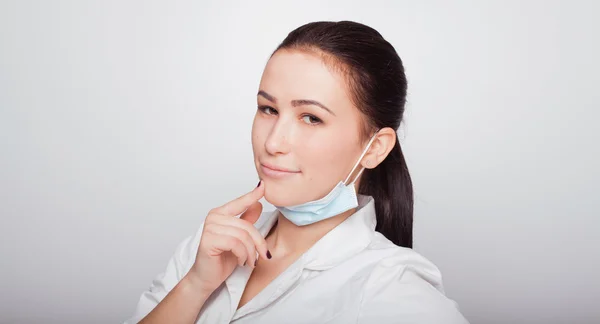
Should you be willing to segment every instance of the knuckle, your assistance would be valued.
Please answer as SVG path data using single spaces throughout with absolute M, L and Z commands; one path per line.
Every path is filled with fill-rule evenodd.
M 241 241 L 240 240 L 236 240 L 236 245 L 235 245 L 237 249 L 244 250 L 245 252 L 246 248 L 245 244 Z
M 251 235 L 247 231 L 243 231 L 244 239 L 247 241 L 252 242 L 254 241 Z
M 234 227 L 232 225 L 232 229 L 235 233 L 236 237 L 238 237 L 238 239 L 242 240 L 244 239 L 244 235 L 243 230 L 239 229 L 240 228 Z
M 205 223 L 209 223 L 214 221 L 215 215 L 216 213 L 214 209 L 210 211 L 209 212 L 206 217 L 205 219 Z
M 226 238 L 226 244 L 231 247 L 235 247 L 237 244 L 238 240 L 236 238 L 229 236 L 227 237 Z
M 239 223 L 242 228 L 244 228 L 245 231 L 249 233 L 254 232 L 255 232 L 259 233 L 257 229 L 254 226 L 254 225 L 247 220 L 239 218 Z
M 233 248 L 231 252 L 238 258 L 240 259 L 244 259 L 246 258 L 246 254 L 244 250 L 236 249 L 238 248 Z
M 204 231 L 210 233 L 214 233 L 215 229 L 215 225 L 211 223 L 204 225 Z

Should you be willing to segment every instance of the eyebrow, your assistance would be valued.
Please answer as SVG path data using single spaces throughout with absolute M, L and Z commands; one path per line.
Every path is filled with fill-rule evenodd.
M 298 99 L 296 100 L 292 100 L 291 103 L 293 107 L 295 107 L 305 105 L 314 105 L 319 107 L 325 110 L 331 114 L 335 116 L 336 116 L 335 113 L 328 108 L 326 106 L 315 100 L 305 99 Z M 271 95 L 262 90 L 260 90 L 257 95 L 261 96 L 270 101 L 274 103 L 277 103 L 277 99 Z

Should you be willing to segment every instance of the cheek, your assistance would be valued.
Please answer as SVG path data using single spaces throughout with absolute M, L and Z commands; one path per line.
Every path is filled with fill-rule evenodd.
M 259 135 L 260 128 L 259 123 L 256 116 L 255 116 L 252 127 L 251 137 L 251 141 L 253 150 L 253 152 L 256 156 L 258 145 L 259 145 L 260 133 Z
M 255 155 L 261 151 L 264 147 L 265 142 L 268 134 L 269 129 L 269 125 L 265 121 L 265 120 L 260 118 L 260 116 L 256 115 L 253 122 L 251 138 L 252 143 L 253 151 Z
M 306 166 L 309 171 L 307 176 L 313 181 L 329 183 L 333 181 L 336 182 L 344 179 L 352 165 L 353 148 L 350 143 L 339 143 L 342 141 L 320 141 L 304 142 L 297 150 L 301 150 L 303 156 L 307 157 Z

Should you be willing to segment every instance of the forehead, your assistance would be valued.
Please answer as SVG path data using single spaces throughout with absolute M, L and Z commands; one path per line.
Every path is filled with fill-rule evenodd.
M 319 101 L 333 110 L 335 110 L 352 104 L 348 95 L 346 84 L 342 74 L 327 65 L 319 54 L 311 52 L 292 50 L 279 50 L 269 60 L 264 70 L 260 85 L 261 90 L 265 91 L 277 98 L 287 102 L 291 100 L 300 99 L 310 99 Z

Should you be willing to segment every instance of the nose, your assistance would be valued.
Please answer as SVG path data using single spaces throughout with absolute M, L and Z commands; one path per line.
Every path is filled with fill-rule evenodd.
M 290 140 L 293 135 L 293 126 L 281 118 L 274 124 L 274 125 L 265 142 L 265 148 L 267 152 L 272 155 L 280 155 L 289 153 L 290 149 Z

